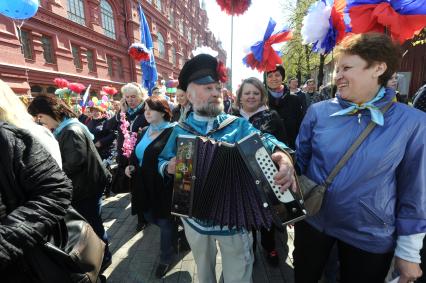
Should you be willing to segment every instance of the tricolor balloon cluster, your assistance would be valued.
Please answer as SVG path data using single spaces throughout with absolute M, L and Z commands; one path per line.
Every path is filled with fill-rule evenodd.
M 0 13 L 14 20 L 24 20 L 33 17 L 37 12 L 39 5 L 39 0 L 0 0 Z
M 304 44 L 312 44 L 313 51 L 324 54 L 330 53 L 336 45 L 340 43 L 345 37 L 351 34 L 359 34 L 371 32 L 375 32 L 386 33 L 394 40 L 402 44 L 406 41 L 411 39 L 426 27 L 426 0 L 409 1 L 397 0 L 318 0 L 310 6 L 308 12 L 303 21 L 303 26 L 301 32 Z

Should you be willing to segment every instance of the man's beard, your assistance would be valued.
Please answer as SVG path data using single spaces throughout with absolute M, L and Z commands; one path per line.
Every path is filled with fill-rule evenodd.
M 215 117 L 222 113 L 224 110 L 224 106 L 222 102 L 218 103 L 207 103 L 207 105 L 205 105 L 199 108 L 200 109 L 195 109 L 196 114 L 205 117 Z

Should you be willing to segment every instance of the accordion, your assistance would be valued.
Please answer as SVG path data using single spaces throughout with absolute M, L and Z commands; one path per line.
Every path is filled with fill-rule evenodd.
M 234 144 L 218 142 L 208 138 L 182 135 L 177 137 L 176 171 L 174 181 L 171 213 L 180 216 L 195 218 L 207 223 L 232 228 L 259 229 L 263 227 L 269 229 L 274 224 L 279 228 L 305 218 L 306 214 L 301 197 L 288 190 L 282 193 L 274 183 L 273 177 L 278 170 L 271 159 L 258 134 L 253 134 Z

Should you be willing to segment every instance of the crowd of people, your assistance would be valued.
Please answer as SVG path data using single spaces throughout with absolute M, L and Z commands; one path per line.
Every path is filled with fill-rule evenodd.
M 251 282 L 258 235 L 267 261 L 272 267 L 282 264 L 275 241 L 277 234 L 287 243 L 286 230 L 271 229 L 249 230 L 242 228 L 217 226 L 206 220 L 172 216 L 173 179 L 176 172 L 176 141 L 179 135 L 207 137 L 221 142 L 235 143 L 253 133 L 258 133 L 277 167 L 274 181 L 282 190 L 298 191 L 297 175 L 305 175 L 318 184 L 323 184 L 341 158 L 368 125 L 374 125 L 373 130 L 363 141 L 326 189 L 322 206 L 317 214 L 295 223 L 294 256 L 295 283 L 318 282 L 324 275 L 324 270 L 333 270 L 329 282 L 381 282 L 390 274 L 401 277 L 398 282 L 426 282 L 421 269 L 425 272 L 426 192 L 426 85 L 419 89 L 414 98 L 414 107 L 398 102 L 396 74 L 401 57 L 400 48 L 385 35 L 372 33 L 348 37 L 335 49 L 335 82 L 317 90 L 315 79 L 308 79 L 300 89 L 297 77 L 286 80 L 286 71 L 281 64 L 263 74 L 263 80 L 252 77 L 243 80 L 235 95 L 222 86 L 223 79 L 216 57 L 205 54 L 197 55 L 185 63 L 179 76 L 179 86 L 173 97 L 165 95 L 160 86 L 152 90 L 152 95 L 138 83 L 127 83 L 121 88 L 122 100 L 113 102 L 110 110 L 96 106 L 86 107 L 84 113 L 54 95 L 39 95 L 25 106 L 6 84 L 0 80 L 0 140 L 3 152 L 0 156 L 0 270 L 6 282 L 31 282 L 32 266 L 25 260 L 28 253 L 43 241 L 56 219 L 63 217 L 68 207 L 72 206 L 84 217 L 105 245 L 104 256 L 100 272 L 106 269 L 114 259 L 108 248 L 108 237 L 101 219 L 102 194 L 131 192 L 131 212 L 138 218 L 136 230 L 140 231 L 150 224 L 160 226 L 160 259 L 154 275 L 161 279 L 172 267 L 179 249 L 178 227 L 182 226 L 195 261 L 200 282 L 217 282 L 215 266 L 218 245 L 222 256 L 222 275 L 225 282 Z

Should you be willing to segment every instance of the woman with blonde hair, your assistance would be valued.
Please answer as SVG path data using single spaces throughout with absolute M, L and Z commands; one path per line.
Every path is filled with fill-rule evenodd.
M 124 142 L 124 137 L 120 127 L 122 123 L 120 113 L 126 113 L 126 119 L 129 124 L 128 128 L 129 134 L 138 132 L 148 125 L 144 115 L 144 102 L 148 97 L 148 91 L 138 84 L 133 82 L 125 85 L 120 89 L 123 97 L 120 103 L 121 112 L 117 114 L 108 121 L 108 128 L 118 133 L 117 140 L 117 159 L 118 167 L 114 176 L 111 189 L 114 193 L 127 192 L 131 191 L 130 179 L 125 174 L 125 167 L 129 164 L 129 160 L 123 155 L 122 147 Z M 146 223 L 142 214 L 137 213 L 132 206 L 132 213 L 134 214 L 138 214 L 138 220 L 137 230 L 143 229 Z
M 0 80 L 0 238 L 0 266 L 1 282 L 39 282 L 40 278 L 35 275 L 34 267 L 29 259 L 34 251 L 38 250 L 44 239 L 56 224 L 57 220 L 64 216 L 71 201 L 72 184 L 62 171 L 58 165 L 61 165 L 60 152 L 55 161 L 46 149 L 52 151 L 56 147 L 59 151 L 57 142 L 53 139 L 39 126 L 33 121 L 31 116 L 27 113 L 24 105 L 5 82 Z
M 61 168 L 62 166 L 62 162 L 61 155 L 58 143 L 51 132 L 43 126 L 42 127 L 40 122 L 36 123 L 31 115 L 28 113 L 24 104 L 13 91 L 4 81 L 0 80 L 0 119 L 18 128 L 24 129 L 29 131 L 44 147 L 52 156 Z

